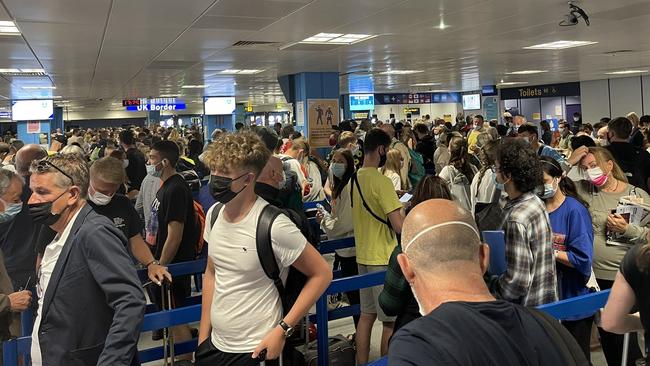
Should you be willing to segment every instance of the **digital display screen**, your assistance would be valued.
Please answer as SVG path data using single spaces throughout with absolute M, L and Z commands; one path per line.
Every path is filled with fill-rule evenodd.
M 236 108 L 235 97 L 205 97 L 204 100 L 204 114 L 209 115 L 229 115 L 234 113 Z
M 467 94 L 462 96 L 463 104 L 463 109 L 466 110 L 477 110 L 481 109 L 481 95 L 479 94 Z
M 374 110 L 374 94 L 352 94 L 349 96 L 350 100 L 350 111 L 363 111 Z
M 123 100 L 123 106 L 127 107 L 128 106 L 139 106 L 142 104 L 141 99 L 127 99 Z
M 19 101 L 12 101 L 12 119 L 15 121 L 38 120 L 45 120 L 53 118 L 53 100 L 21 100 Z

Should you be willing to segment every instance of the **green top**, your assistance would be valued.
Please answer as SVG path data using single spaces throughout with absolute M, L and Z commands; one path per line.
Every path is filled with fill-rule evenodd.
M 596 278 L 613 281 L 619 268 L 624 256 L 631 247 L 637 244 L 646 242 L 646 236 L 650 227 L 650 214 L 644 220 L 645 225 L 629 225 L 622 238 L 616 240 L 616 244 L 607 241 L 607 218 L 611 211 L 617 208 L 620 199 L 625 196 L 635 195 L 642 198 L 645 203 L 650 203 L 650 196 L 643 190 L 628 184 L 625 191 L 618 193 L 603 192 L 585 180 L 576 183 L 579 192 L 589 205 L 589 211 L 591 215 L 594 232 L 594 250 L 593 267 Z

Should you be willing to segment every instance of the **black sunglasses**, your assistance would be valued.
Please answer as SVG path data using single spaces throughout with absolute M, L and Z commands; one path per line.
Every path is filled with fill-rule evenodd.
M 49 161 L 47 159 L 40 160 L 37 164 L 37 171 L 40 173 L 45 173 L 50 171 L 50 168 L 53 168 L 62 174 L 69 179 L 72 183 L 72 185 L 75 185 L 74 179 L 68 174 L 58 167 Z

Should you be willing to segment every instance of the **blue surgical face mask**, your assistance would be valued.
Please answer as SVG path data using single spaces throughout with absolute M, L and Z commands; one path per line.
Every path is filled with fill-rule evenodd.
M 0 199 L 4 205 L 5 208 L 3 212 L 0 212 L 0 223 L 8 222 L 14 219 L 16 215 L 22 211 L 23 206 L 22 202 L 14 203 L 8 203 Z
M 493 176 L 493 180 L 495 184 L 497 190 L 504 191 L 504 187 L 505 189 L 504 183 L 499 183 L 497 180 L 497 174 L 494 174 Z
M 330 170 L 331 174 L 339 179 L 343 177 L 346 171 L 346 165 L 342 163 L 331 163 L 330 166 Z
M 152 176 L 155 177 L 161 177 L 162 173 L 163 167 L 161 166 L 160 170 L 157 169 L 157 166 L 163 164 L 161 163 L 154 165 L 146 165 L 147 173 Z
M 557 188 L 554 183 L 549 183 L 551 184 L 544 184 L 544 189 L 539 196 L 542 199 L 549 199 L 555 196 L 556 192 L 557 192 Z M 555 181 L 556 180 L 552 181 L 555 182 Z

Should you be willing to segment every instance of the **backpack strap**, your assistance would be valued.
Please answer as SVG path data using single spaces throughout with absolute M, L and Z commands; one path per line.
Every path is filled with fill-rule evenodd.
M 272 280 L 279 294 L 284 311 L 289 311 L 288 306 L 286 302 L 285 289 L 284 285 L 280 277 L 280 272 L 272 246 L 271 235 L 272 226 L 274 221 L 282 212 L 282 210 L 272 205 L 268 204 L 262 210 L 258 219 L 256 230 L 256 247 L 258 256 L 261 266 L 268 278 Z
M 374 218 L 378 221 L 388 226 L 392 234 L 393 229 L 389 221 L 383 219 L 373 212 L 367 203 L 364 197 L 360 186 L 358 181 L 356 171 L 351 178 L 358 191 L 363 205 L 367 212 Z M 354 188 L 351 186 L 351 206 L 353 207 L 354 202 L 353 197 Z
M 565 361 L 567 366 L 578 366 L 589 365 L 584 353 L 573 337 L 559 321 L 548 314 L 533 308 L 529 308 L 525 307 L 524 309 L 539 323 L 553 340 L 559 351 L 562 355 Z
M 220 202 L 216 202 L 212 207 L 213 207 L 210 217 L 210 230 L 212 229 L 221 211 L 224 206 L 224 204 Z

